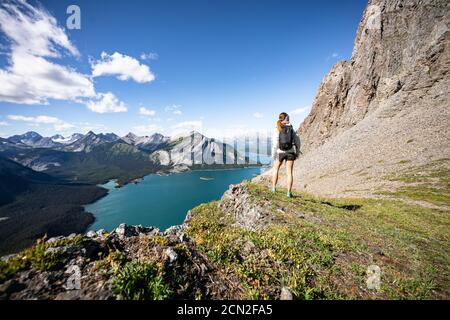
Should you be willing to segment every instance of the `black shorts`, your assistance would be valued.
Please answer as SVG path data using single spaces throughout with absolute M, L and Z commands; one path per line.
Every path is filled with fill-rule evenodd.
M 292 161 L 296 160 L 296 155 L 292 153 L 288 153 L 284 152 L 283 153 L 279 153 L 278 156 L 279 161 L 282 162 L 286 160 L 287 161 Z

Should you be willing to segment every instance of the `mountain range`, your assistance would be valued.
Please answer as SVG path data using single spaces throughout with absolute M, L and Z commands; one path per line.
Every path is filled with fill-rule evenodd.
M 122 184 L 147 174 L 159 171 L 183 171 L 198 167 L 222 165 L 225 153 L 228 165 L 241 165 L 245 164 L 243 157 L 229 145 L 204 136 L 196 131 L 188 134 L 170 138 L 158 133 L 148 136 L 138 136 L 130 132 L 122 138 L 113 133 L 97 134 L 91 131 L 85 134 L 76 133 L 69 136 L 55 135 L 51 137 L 44 137 L 33 131 L 20 135 L 0 139 L 0 155 L 39 172 L 45 172 L 68 180 L 91 183 L 99 183 L 115 178 Z

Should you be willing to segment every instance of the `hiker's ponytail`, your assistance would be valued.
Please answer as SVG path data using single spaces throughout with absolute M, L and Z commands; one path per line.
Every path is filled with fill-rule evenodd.
M 278 120 L 277 122 L 277 126 L 278 132 L 281 132 L 282 130 L 282 122 L 281 124 L 282 120 Z
M 288 117 L 287 113 L 283 112 L 279 114 L 279 120 L 277 122 L 277 126 L 278 132 L 281 132 L 283 127 L 283 123 L 282 122 Z

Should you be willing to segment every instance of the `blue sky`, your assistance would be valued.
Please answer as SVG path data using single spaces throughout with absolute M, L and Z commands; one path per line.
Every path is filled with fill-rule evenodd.
M 29 5 L 23 6 L 14 1 L 5 2 L 9 7 L 0 7 L 0 82 L 0 137 L 32 130 L 48 135 L 59 133 L 85 132 L 91 129 L 97 132 L 114 132 L 120 135 L 133 131 L 139 134 L 150 134 L 156 131 L 169 134 L 182 130 L 199 129 L 207 134 L 217 136 L 259 130 L 272 130 L 278 113 L 296 111 L 290 117 L 296 128 L 307 114 L 321 80 L 333 64 L 340 60 L 350 58 L 357 27 L 366 4 L 366 0 L 318 1 L 236 1 L 232 0 L 188 1 L 77 1 L 54 0 L 40 2 L 28 1 Z M 66 26 L 66 9 L 73 3 L 81 8 L 81 30 L 69 30 Z M 18 12 L 25 12 L 25 18 L 20 18 Z

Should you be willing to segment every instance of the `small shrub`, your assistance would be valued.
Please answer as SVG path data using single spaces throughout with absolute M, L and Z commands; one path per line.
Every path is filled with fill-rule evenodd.
M 154 236 L 148 239 L 149 243 L 150 243 L 156 246 L 167 246 L 169 243 L 168 239 L 166 237 L 160 236 Z
M 133 261 L 126 264 L 122 271 L 116 276 L 113 282 L 115 286 L 115 293 L 122 296 L 124 299 L 131 300 L 160 300 L 167 299 L 172 295 L 172 291 L 168 285 L 164 281 L 161 270 L 156 265 L 148 263 L 141 263 L 137 261 Z
M 53 243 L 47 244 L 50 247 L 55 247 L 68 246 L 79 245 L 86 241 L 86 238 L 82 235 L 76 235 L 75 237 L 71 238 L 67 238 L 57 241 Z M 44 239 L 42 240 L 45 240 L 45 236 Z
M 24 269 L 26 265 L 26 262 L 19 256 L 15 256 L 17 257 L 13 257 L 6 261 L 0 261 L 0 283 L 2 283 L 10 278 L 19 271 Z
M 27 260 L 31 262 L 31 265 L 35 268 L 39 270 L 44 271 L 50 270 L 54 268 L 59 264 L 60 260 L 60 254 L 54 252 L 49 254 L 47 251 L 50 247 L 54 247 L 54 245 L 45 243 L 45 239 L 39 239 L 35 246 L 25 251 L 25 256 Z
M 114 272 L 116 272 L 127 262 L 127 258 L 125 254 L 119 251 L 114 251 L 116 252 L 112 252 L 108 255 L 107 260 L 112 268 L 113 268 Z
M 86 240 L 82 235 L 78 235 L 69 239 L 64 239 L 51 243 L 46 243 L 47 236 L 37 240 L 34 246 L 23 251 L 16 256 L 11 258 L 7 261 L 0 261 L 0 283 L 2 283 L 10 278 L 20 271 L 30 267 L 31 266 L 39 270 L 44 271 L 54 269 L 60 262 L 60 253 L 47 253 L 48 248 L 82 244 L 81 243 Z

